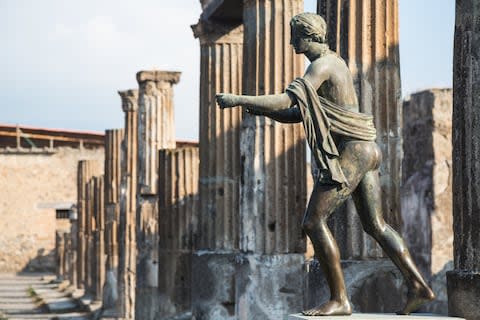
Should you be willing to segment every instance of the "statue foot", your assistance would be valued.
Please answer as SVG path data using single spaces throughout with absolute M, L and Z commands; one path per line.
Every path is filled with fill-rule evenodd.
M 427 286 L 420 285 L 410 289 L 407 295 L 407 301 L 405 306 L 402 310 L 397 312 L 398 315 L 407 315 L 419 309 L 422 305 L 435 299 L 435 295 L 431 289 Z
M 348 300 L 342 301 L 331 300 L 318 307 L 313 308 L 302 312 L 303 315 L 310 316 L 318 316 L 339 315 L 351 315 L 352 313 L 350 304 Z

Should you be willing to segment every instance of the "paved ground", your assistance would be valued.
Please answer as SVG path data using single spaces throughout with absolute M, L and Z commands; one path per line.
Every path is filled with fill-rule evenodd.
M 13 320 L 59 319 L 74 319 L 78 320 L 87 319 L 86 314 L 81 312 L 76 312 L 77 307 L 73 300 L 57 290 L 57 285 L 50 283 L 53 278 L 51 275 L 37 274 L 25 274 L 21 275 L 9 274 L 0 274 L 0 320 L 8 319 Z

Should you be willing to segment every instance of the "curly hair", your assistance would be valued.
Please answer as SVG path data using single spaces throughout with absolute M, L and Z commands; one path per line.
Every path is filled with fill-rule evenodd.
M 290 22 L 290 26 L 299 30 L 306 36 L 310 37 L 313 41 L 321 43 L 325 43 L 326 39 L 327 26 L 325 20 L 319 15 L 312 13 L 302 13 L 293 17 Z

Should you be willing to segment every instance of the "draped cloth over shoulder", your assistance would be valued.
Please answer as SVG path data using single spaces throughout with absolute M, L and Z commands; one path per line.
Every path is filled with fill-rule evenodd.
M 306 80 L 302 78 L 297 78 L 287 87 L 287 92 L 295 96 L 302 115 L 306 137 L 312 152 L 312 154 L 319 169 L 327 172 L 333 182 L 348 185 L 338 159 L 339 153 L 331 134 L 331 132 L 356 140 L 373 141 L 376 139 L 376 132 L 373 121 L 373 116 L 357 112 L 351 111 L 341 106 L 335 104 L 318 95 L 315 88 Z

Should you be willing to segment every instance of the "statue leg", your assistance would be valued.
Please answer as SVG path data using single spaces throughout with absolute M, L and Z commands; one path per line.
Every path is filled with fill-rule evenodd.
M 349 186 L 328 185 L 316 183 L 313 190 L 302 225 L 304 230 L 311 240 L 315 251 L 315 255 L 318 260 L 329 285 L 331 295 L 330 300 L 324 304 L 309 310 L 304 311 L 303 314 L 311 316 L 320 315 L 348 315 L 352 312 L 349 300 L 347 294 L 343 274 L 340 263 L 340 256 L 337 244 L 328 227 L 327 222 L 328 217 L 349 197 L 366 172 L 371 169 L 371 162 L 362 157 L 364 150 L 369 151 L 361 146 L 362 143 L 349 143 L 342 152 L 339 160 L 346 178 L 349 183 Z
M 397 232 L 384 221 L 381 206 L 381 192 L 378 174 L 378 170 L 373 170 L 366 173 L 353 194 L 353 198 L 363 226 L 364 230 L 375 239 L 402 273 L 407 283 L 409 291 L 408 292 L 407 302 L 403 310 L 397 312 L 400 314 L 408 314 L 414 311 L 427 302 L 434 299 L 434 295 L 432 291 L 426 283 L 416 266 L 403 240 Z

